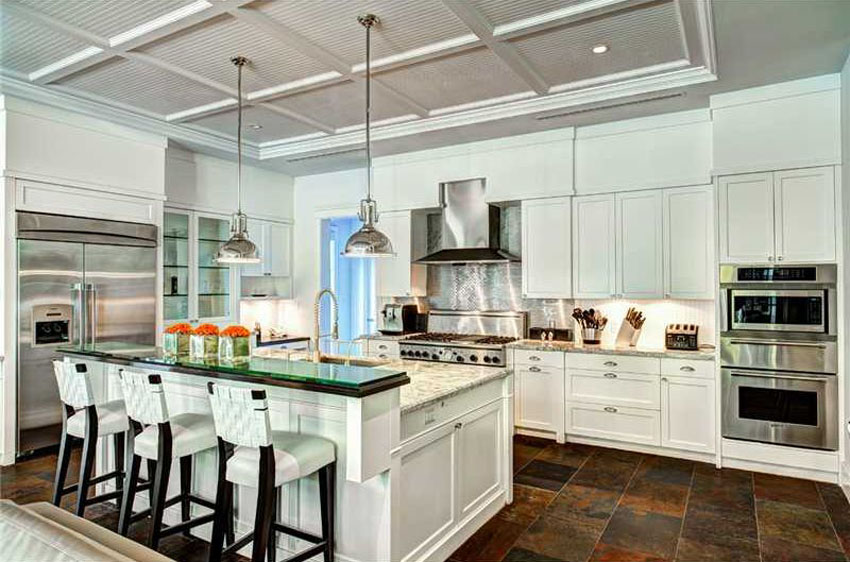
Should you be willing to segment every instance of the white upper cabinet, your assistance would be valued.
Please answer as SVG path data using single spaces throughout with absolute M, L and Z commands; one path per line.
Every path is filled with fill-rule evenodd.
M 548 197 L 572 193 L 573 143 L 571 139 L 518 146 L 509 146 L 494 148 L 477 147 L 470 152 L 470 176 L 486 178 L 486 200 L 492 202 L 508 201 L 523 198 Z
M 834 171 L 832 167 L 822 167 L 778 172 L 774 173 L 774 188 L 776 227 L 776 256 L 778 261 L 833 261 L 836 256 L 836 219 L 835 212 L 836 202 L 834 186 Z
M 426 275 L 427 269 L 425 265 L 411 263 L 413 259 L 421 257 L 420 252 L 414 253 L 414 238 L 412 230 L 412 215 L 410 211 L 384 212 L 379 217 L 378 228 L 389 237 L 396 253 L 394 257 L 376 259 L 376 277 L 377 295 L 381 297 L 424 296 L 426 292 Z
M 719 179 L 719 199 L 720 261 L 726 263 L 767 262 L 827 262 L 836 260 L 835 178 L 832 166 L 756 174 L 749 174 L 723 177 Z
M 774 223 L 773 176 L 770 172 L 723 177 L 719 178 L 719 222 L 721 262 L 773 262 L 774 252 Z
M 594 196 L 576 197 L 573 202 L 573 293 L 575 298 L 609 298 L 615 294 L 615 195 Z
M 571 221 L 572 216 L 570 198 L 561 198 L 526 200 L 522 202 L 522 290 L 525 298 L 572 298 Z
M 269 276 L 276 277 L 291 277 L 292 241 L 292 229 L 291 225 L 253 219 L 249 219 L 248 227 L 249 237 L 257 246 L 261 261 L 256 264 L 246 264 L 241 267 L 241 277 Z
M 661 298 L 663 294 L 662 223 L 662 192 L 658 190 L 618 194 L 616 198 L 616 218 L 617 294 L 622 297 L 641 298 Z
M 667 298 L 693 299 L 714 299 L 714 202 L 712 186 L 699 186 L 664 190 L 664 214 L 663 218 L 665 277 L 664 291 Z

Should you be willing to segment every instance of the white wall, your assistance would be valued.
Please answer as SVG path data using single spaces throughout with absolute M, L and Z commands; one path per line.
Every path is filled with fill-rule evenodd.
M 365 170 L 359 169 L 295 178 L 295 212 L 293 268 L 296 273 L 294 281 L 293 296 L 297 305 L 297 309 L 291 318 L 294 326 L 286 328 L 293 334 L 312 334 L 312 306 L 314 297 L 319 286 L 319 219 L 337 216 L 350 216 L 356 213 L 360 201 L 365 195 Z M 378 210 L 381 211 L 380 200 L 378 200 Z
M 843 268 L 844 298 L 843 312 L 844 316 L 844 405 L 845 419 L 849 418 L 847 413 L 850 408 L 850 378 L 847 373 L 847 367 L 850 361 L 850 312 L 847 305 L 848 301 L 847 292 L 850 288 L 850 226 L 848 222 L 850 218 L 850 57 L 848 57 L 841 74 L 841 141 L 842 155 L 841 159 L 842 171 L 840 178 L 842 193 L 842 214 L 843 218 L 841 226 L 843 230 L 841 267 Z M 844 466 L 845 476 L 850 475 L 850 465 L 847 461 L 850 450 L 850 434 L 842 429 L 845 424 L 841 424 L 844 440 Z M 846 486 L 849 482 L 844 482 Z
M 165 191 L 168 204 L 190 207 L 195 209 L 219 212 L 229 214 L 235 211 L 237 203 L 237 162 L 172 148 L 166 150 L 165 173 Z M 288 175 L 248 165 L 243 159 L 242 181 L 243 187 L 242 201 L 244 212 L 250 216 L 275 220 L 293 220 L 293 178 Z

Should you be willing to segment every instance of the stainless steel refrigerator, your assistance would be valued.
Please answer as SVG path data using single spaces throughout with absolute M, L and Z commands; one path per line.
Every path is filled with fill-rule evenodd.
M 59 356 L 57 346 L 82 343 L 88 345 L 115 341 L 154 345 L 156 328 L 156 248 L 158 239 L 157 226 L 151 225 L 38 213 L 18 212 L 16 218 L 18 269 L 17 337 L 18 427 L 17 454 L 21 456 L 58 443 L 61 432 L 61 407 L 51 361 Z

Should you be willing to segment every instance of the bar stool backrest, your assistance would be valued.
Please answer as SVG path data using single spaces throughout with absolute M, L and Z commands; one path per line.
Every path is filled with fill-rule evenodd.
M 94 405 L 95 403 L 90 380 L 86 365 L 82 363 L 72 363 L 68 360 L 53 360 L 54 373 L 57 381 L 61 402 L 75 409 L 79 409 Z
M 209 382 L 208 388 L 215 425 L 217 435 L 227 443 L 249 447 L 264 447 L 272 444 L 272 435 L 266 394 L 264 390 L 226 386 Z
M 144 425 L 166 423 L 169 419 L 168 411 L 160 375 L 125 369 L 119 371 L 126 410 L 129 418 Z

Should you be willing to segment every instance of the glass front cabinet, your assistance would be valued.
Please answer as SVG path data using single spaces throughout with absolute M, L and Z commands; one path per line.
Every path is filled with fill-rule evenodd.
M 166 325 L 179 321 L 225 323 L 236 317 L 238 276 L 234 267 L 217 265 L 214 259 L 219 247 L 229 238 L 229 216 L 170 208 L 164 212 L 163 245 L 163 314 Z

